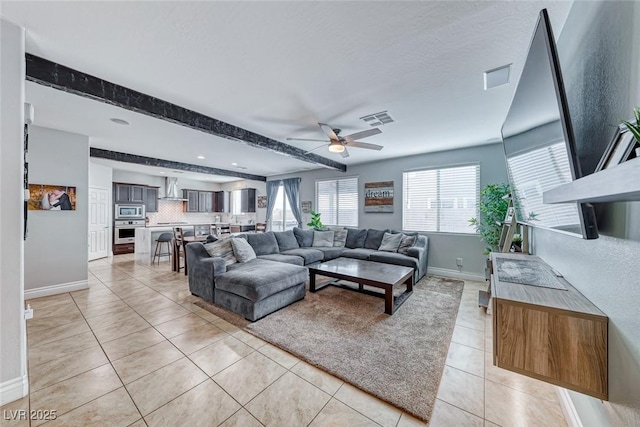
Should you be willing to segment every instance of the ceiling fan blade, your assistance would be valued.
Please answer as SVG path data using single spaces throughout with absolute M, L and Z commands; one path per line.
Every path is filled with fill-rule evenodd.
M 286 138 L 286 140 L 295 141 L 304 141 L 323 142 L 329 142 L 331 141 L 315 139 L 297 138 Z
M 344 151 L 343 151 L 339 154 L 344 158 L 345 158 L 349 157 L 349 153 L 346 147 L 345 147 Z
M 362 139 L 368 137 L 382 133 L 380 129 L 378 128 L 374 128 L 372 129 L 371 129 L 359 132 L 345 136 L 343 138 L 348 141 L 354 141 L 358 139 Z
M 346 146 L 353 147 L 369 149 L 376 150 L 380 150 L 384 147 L 376 144 L 365 143 L 357 141 L 348 141 L 344 143 Z
M 339 140 L 338 136 L 336 134 L 330 126 L 326 124 L 322 123 L 318 123 L 318 124 L 328 137 L 333 140 Z
M 308 154 L 314 151 L 327 146 L 327 144 L 324 144 L 319 146 L 315 148 L 314 148 L 311 150 L 305 152 L 305 154 Z

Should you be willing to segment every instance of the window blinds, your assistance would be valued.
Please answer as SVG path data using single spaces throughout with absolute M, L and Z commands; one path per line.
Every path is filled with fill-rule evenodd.
M 316 181 L 316 202 L 317 210 L 321 215 L 322 222 L 326 225 L 358 226 L 358 177 L 341 179 Z
M 403 230 L 462 233 L 475 233 L 474 229 L 469 224 L 468 219 L 477 216 L 477 202 L 479 195 L 479 165 L 412 171 L 403 173 Z

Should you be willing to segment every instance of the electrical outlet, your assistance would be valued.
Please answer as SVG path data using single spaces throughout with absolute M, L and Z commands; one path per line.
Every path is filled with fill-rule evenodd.
M 33 317 L 33 310 L 30 305 L 29 303 L 28 306 L 24 313 L 25 320 L 26 319 L 32 319 Z
M 456 258 L 456 264 L 458 267 L 462 267 L 463 265 L 463 259 L 461 258 Z

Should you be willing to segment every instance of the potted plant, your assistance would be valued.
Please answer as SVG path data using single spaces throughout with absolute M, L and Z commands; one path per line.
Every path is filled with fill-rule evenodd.
M 319 231 L 324 229 L 325 228 L 320 218 L 321 214 L 312 210 L 310 212 L 311 217 L 311 221 L 306 225 L 314 229 Z
M 498 183 L 496 184 L 489 184 L 482 189 L 480 200 L 478 204 L 478 209 L 480 214 L 479 218 L 470 218 L 469 223 L 474 226 L 481 240 L 487 244 L 485 254 L 498 249 L 502 227 L 502 222 L 505 218 L 509 204 L 509 199 L 504 196 L 510 195 L 510 188 L 508 183 Z
M 628 130 L 630 132 L 634 135 L 636 142 L 640 144 L 640 107 L 634 108 L 635 123 L 628 121 L 623 121 L 622 123 Z M 640 147 L 635 149 L 636 157 L 640 157 Z
M 522 252 L 522 244 L 523 240 L 520 234 L 514 234 L 513 238 L 512 239 L 512 244 L 513 252 Z

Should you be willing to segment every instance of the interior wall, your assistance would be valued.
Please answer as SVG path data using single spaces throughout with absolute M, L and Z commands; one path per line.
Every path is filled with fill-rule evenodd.
M 609 401 L 605 402 L 576 392 L 568 392 L 584 427 L 640 425 L 640 315 L 640 261 L 640 241 L 629 238 L 637 231 L 640 220 L 639 202 L 600 204 L 599 226 L 601 237 L 596 240 L 585 240 L 546 230 L 533 229 L 533 250 L 555 269 L 609 317 Z M 577 136 L 596 129 L 598 134 L 609 133 L 619 120 L 630 116 L 633 107 L 640 104 L 640 59 L 640 4 L 636 2 L 574 2 L 558 41 L 558 49 L 568 96 L 573 125 Z M 590 156 L 589 152 L 596 144 L 585 145 L 578 142 L 578 149 L 585 151 L 581 160 Z
M 0 189 L 2 196 L 0 214 L 0 291 L 0 406 L 22 397 L 28 392 L 28 382 L 26 378 L 26 341 L 24 316 L 23 271 L 24 256 L 23 237 L 23 127 L 24 119 L 23 115 L 25 63 L 24 56 L 25 33 L 23 29 L 0 18 Z
M 404 171 L 424 168 L 460 165 L 476 163 L 480 165 L 480 188 L 490 183 L 508 182 L 502 143 L 397 158 L 347 167 L 348 171 L 344 173 L 326 169 L 269 177 L 269 180 L 297 176 L 301 177 L 300 195 L 302 201 L 312 201 L 312 206 L 316 207 L 315 192 L 315 182 L 319 179 L 337 178 L 355 176 L 359 178 L 359 207 L 358 228 L 393 229 L 401 230 L 402 226 L 402 175 Z M 463 266 L 460 272 L 483 277 L 486 257 L 483 253 L 485 247 L 476 234 L 461 234 L 424 232 L 429 236 L 429 245 L 428 267 L 458 272 L 456 258 L 463 258 Z M 394 181 L 394 213 L 364 213 L 364 183 L 379 181 Z M 311 216 L 307 214 L 303 214 L 303 223 L 309 222 Z
M 155 176 L 134 172 L 116 169 L 113 169 L 113 182 L 117 182 L 160 187 L 159 193 L 159 197 L 165 197 L 165 177 Z M 180 192 L 184 189 L 189 189 L 207 191 L 217 191 L 221 190 L 221 184 L 210 182 L 187 179 L 178 177 L 177 180 L 177 187 Z
M 244 180 L 227 183 L 222 185 L 222 190 L 233 192 L 231 191 L 247 188 L 256 188 L 256 213 L 254 214 L 248 213 L 237 217 L 243 222 L 253 221 L 255 223 L 261 223 L 266 221 L 266 209 L 257 207 L 257 199 L 261 196 L 266 196 L 266 184 L 264 181 Z M 233 221 L 231 214 L 223 214 L 222 219 L 224 221 Z
M 25 246 L 25 289 L 28 294 L 35 289 L 52 286 L 57 287 L 65 286 L 86 287 L 88 276 L 87 270 L 88 254 L 88 195 L 89 173 L 89 140 L 86 136 L 35 126 L 30 127 L 29 149 L 29 181 L 33 184 L 42 184 L 76 186 L 76 211 L 29 211 L 29 234 Z

